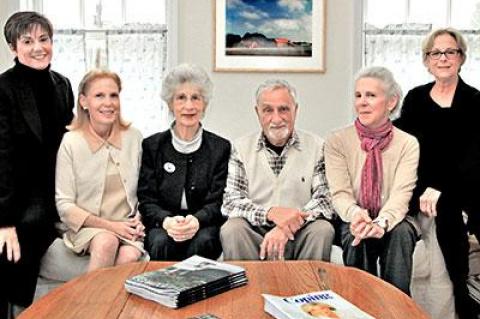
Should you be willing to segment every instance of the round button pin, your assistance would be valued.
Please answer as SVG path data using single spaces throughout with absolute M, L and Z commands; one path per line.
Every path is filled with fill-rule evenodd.
M 173 173 L 175 170 L 176 169 L 174 164 L 170 162 L 166 162 L 163 167 L 165 171 L 169 173 Z

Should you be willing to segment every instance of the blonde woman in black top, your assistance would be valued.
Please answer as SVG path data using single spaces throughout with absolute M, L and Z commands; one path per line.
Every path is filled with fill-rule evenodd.
M 473 96 L 479 91 L 464 82 L 459 75 L 460 70 L 466 59 L 467 46 L 463 36 L 456 29 L 448 28 L 434 31 L 425 40 L 422 48 L 424 65 L 434 77 L 433 82 L 412 89 L 405 97 L 400 117 L 394 124 L 417 138 L 420 144 L 420 156 L 417 185 L 410 203 L 410 209 L 413 213 L 419 211 L 429 217 L 436 218 L 437 236 L 454 289 L 455 307 L 460 319 L 473 317 L 473 301 L 469 298 L 466 283 L 468 272 L 468 249 L 467 231 L 462 216 L 462 210 L 466 208 L 466 202 L 461 190 L 470 188 L 465 182 L 461 167 L 471 155 L 468 151 L 471 147 L 474 133 L 470 131 L 474 126 L 470 122 L 475 107 L 479 107 L 473 101 Z

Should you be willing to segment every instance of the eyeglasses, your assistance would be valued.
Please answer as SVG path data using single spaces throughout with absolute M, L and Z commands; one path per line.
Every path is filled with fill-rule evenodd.
M 445 55 L 446 58 L 450 60 L 454 59 L 458 54 L 462 52 L 462 50 L 460 49 L 447 49 L 444 51 L 435 50 L 433 51 L 427 52 L 427 54 L 431 59 L 436 60 L 441 59 L 439 58 L 443 55 Z
M 174 102 L 185 104 L 190 98 L 191 103 L 199 103 L 203 101 L 203 96 L 197 94 L 193 94 L 190 96 L 189 96 L 185 94 L 179 94 L 174 96 Z

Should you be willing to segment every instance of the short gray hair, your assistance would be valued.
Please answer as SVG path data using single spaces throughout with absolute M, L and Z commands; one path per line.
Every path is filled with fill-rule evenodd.
M 362 69 L 356 74 L 355 79 L 355 84 L 359 80 L 363 78 L 373 78 L 378 80 L 382 83 L 385 93 L 388 98 L 397 97 L 398 99 L 394 109 L 395 110 L 400 103 L 402 99 L 402 91 L 400 85 L 396 81 L 394 77 L 392 72 L 388 69 L 384 67 L 380 66 L 371 66 Z
M 297 94 L 295 88 L 291 85 L 285 80 L 277 79 L 269 79 L 264 82 L 257 88 L 255 96 L 257 105 L 259 104 L 259 101 L 261 96 L 265 91 L 269 91 L 279 89 L 286 89 L 293 100 L 295 105 L 297 106 L 298 102 L 297 101 Z
M 198 87 L 206 105 L 207 105 L 211 97 L 213 88 L 213 84 L 205 70 L 195 65 L 187 64 L 181 64 L 171 70 L 165 78 L 162 85 L 161 97 L 170 107 L 174 95 L 179 86 L 186 83 L 192 84 Z

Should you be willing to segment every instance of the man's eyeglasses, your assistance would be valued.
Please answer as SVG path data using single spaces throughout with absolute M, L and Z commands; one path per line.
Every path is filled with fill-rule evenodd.
M 431 59 L 436 60 L 441 59 L 439 58 L 443 55 L 445 55 L 446 58 L 450 60 L 454 59 L 458 54 L 462 52 L 461 49 L 448 49 L 444 51 L 442 51 L 436 50 L 428 52 L 427 54 Z

